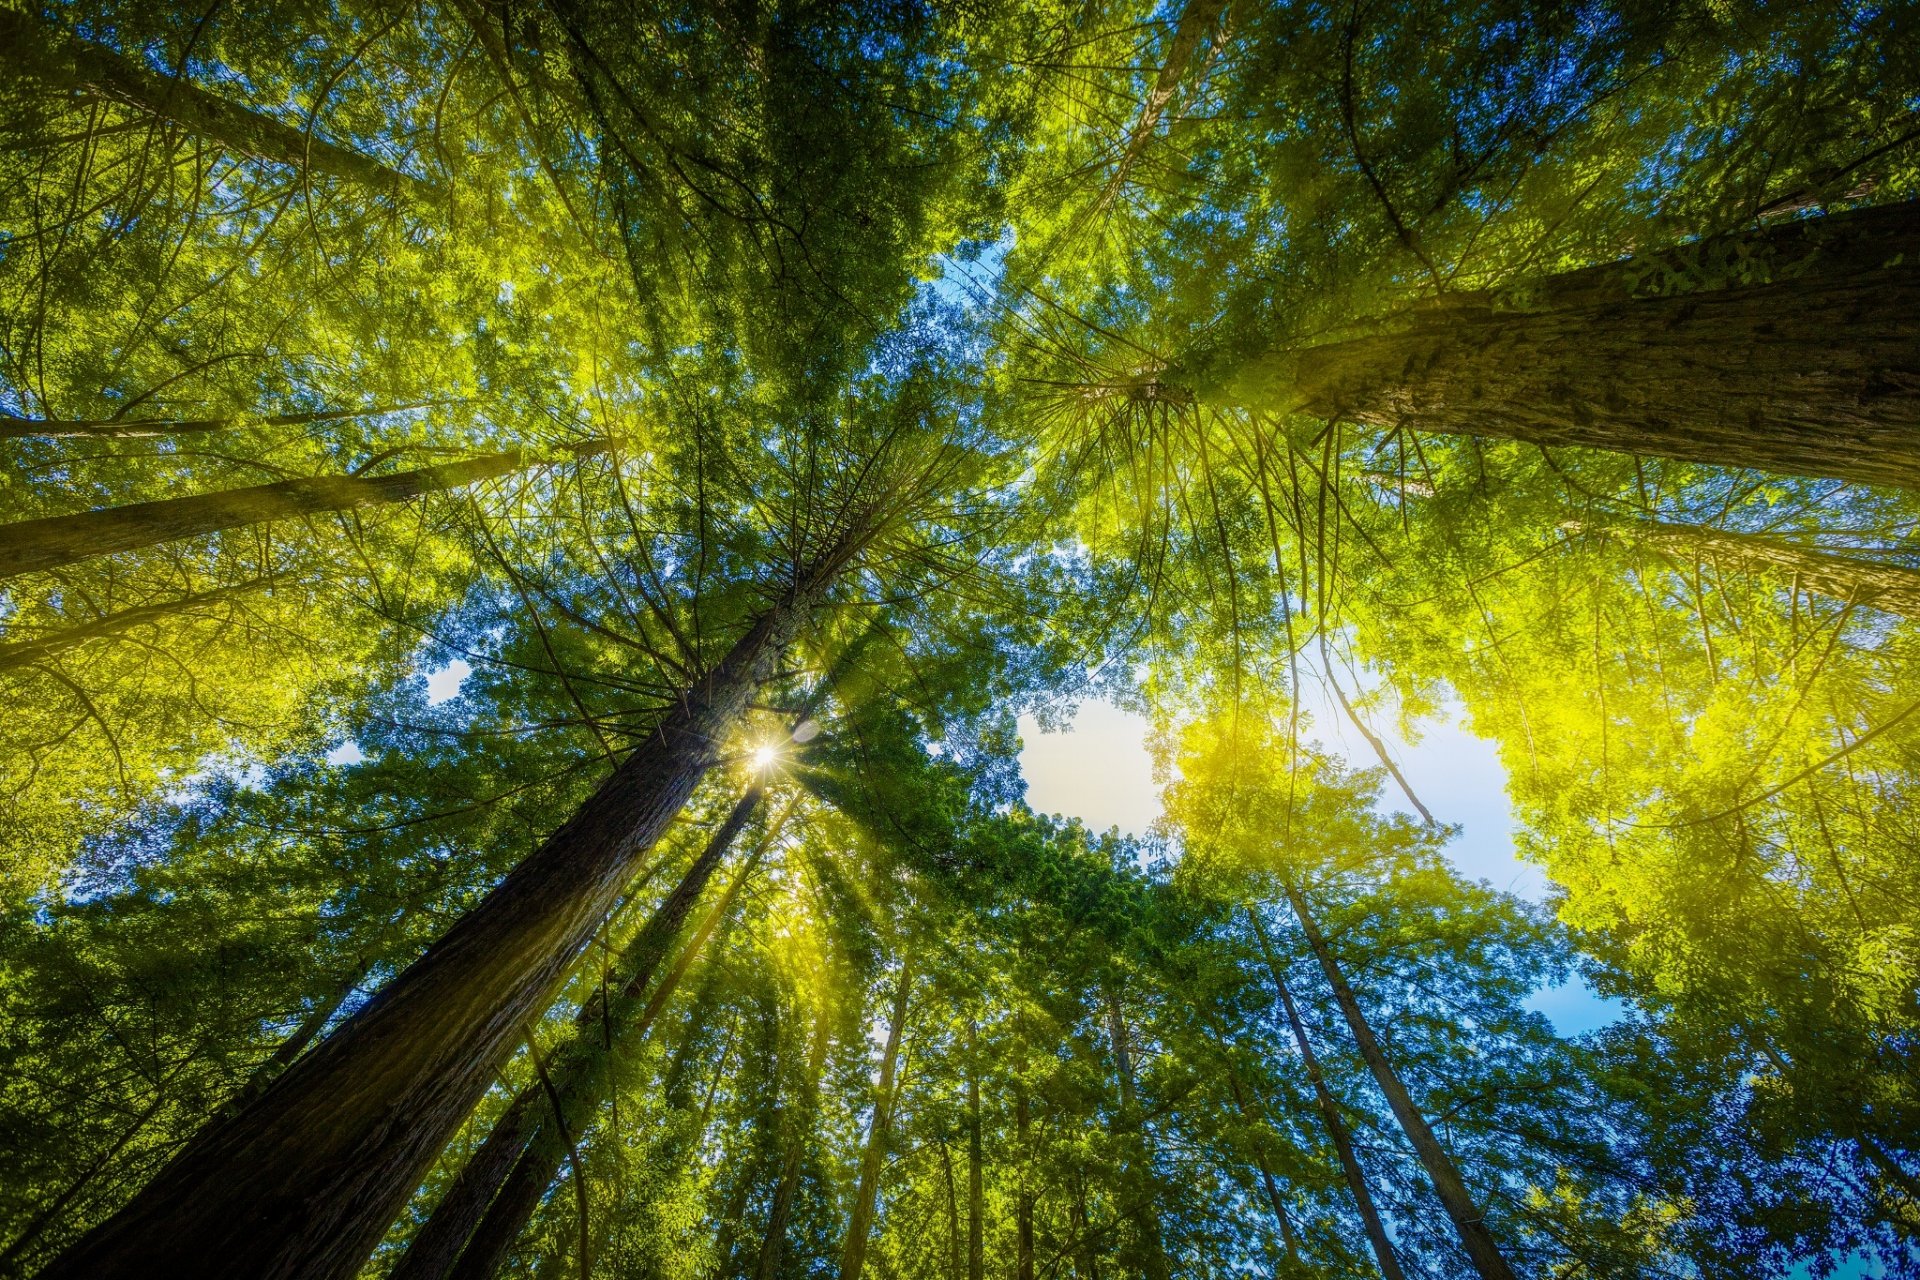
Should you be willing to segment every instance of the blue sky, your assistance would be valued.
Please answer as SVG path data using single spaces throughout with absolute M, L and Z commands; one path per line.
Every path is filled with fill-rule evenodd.
M 1439 821 L 1463 828 L 1445 851 L 1461 873 L 1535 902 L 1544 900 L 1549 883 L 1540 869 L 1515 857 L 1512 813 L 1506 797 L 1507 776 L 1493 744 L 1466 730 L 1457 706 L 1419 724 L 1418 742 L 1408 746 L 1385 717 L 1369 717 L 1369 727 L 1383 739 L 1416 794 Z M 1142 835 L 1160 814 L 1160 791 L 1145 740 L 1149 728 L 1145 719 L 1101 701 L 1080 704 L 1070 731 L 1044 734 L 1030 715 L 1021 717 L 1021 764 L 1034 810 L 1079 818 L 1097 832 L 1111 827 Z M 1528 1003 L 1548 1017 L 1562 1035 L 1572 1036 L 1605 1025 L 1618 1017 L 1619 1004 L 1596 995 L 1577 978 L 1566 985 L 1539 990 Z M 1325 689 L 1311 684 L 1303 701 L 1313 737 L 1357 766 L 1372 766 L 1377 759 Z M 1411 806 L 1396 787 L 1387 788 L 1384 802 L 1411 813 Z

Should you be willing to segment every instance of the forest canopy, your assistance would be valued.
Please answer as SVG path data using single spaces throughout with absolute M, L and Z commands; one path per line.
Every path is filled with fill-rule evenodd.
M 0 1278 L 1089 1280 L 1569 1280 L 1920 1277 L 1920 101 L 1920 7 L 1905 0 L 1165 0 L 715 0 L 5 1 L 0 35 Z M 1058 725 L 1091 699 L 1149 721 L 1162 811 L 1148 832 L 1105 831 L 1028 805 L 1020 725 Z M 1517 847 L 1547 888 L 1522 897 L 1461 869 L 1482 831 L 1439 822 L 1403 768 L 1405 743 L 1450 716 L 1498 751 Z M 1537 998 L 1569 983 L 1607 1000 L 1610 1021 L 1563 1033 Z

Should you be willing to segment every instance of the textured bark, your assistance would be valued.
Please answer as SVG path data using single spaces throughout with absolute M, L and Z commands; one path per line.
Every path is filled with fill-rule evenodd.
M 1155 80 L 1128 135 L 1113 173 L 1091 211 L 1091 217 L 1098 217 L 1110 207 L 1119 194 L 1158 128 L 1181 83 L 1188 75 L 1191 62 L 1202 40 L 1212 28 L 1226 6 L 1226 0 L 1189 0 L 1181 12 L 1166 54 Z
M 355 1275 L 441 1149 L 474 1107 L 530 1022 L 544 1012 L 591 936 L 715 760 L 721 745 L 831 582 L 865 540 L 849 533 L 828 556 L 806 568 L 711 671 L 680 694 L 656 727 L 581 808 L 415 963 L 231 1121 L 208 1127 L 126 1207 L 66 1252 L 45 1275 L 106 1280 L 188 1272 L 208 1280 L 318 1280 Z
M 221 492 L 147 502 L 0 525 L 0 579 L 61 566 L 98 555 L 144 549 L 179 540 L 306 514 L 355 509 L 402 501 L 508 474 L 529 465 L 527 457 L 517 450 L 381 476 L 304 478 Z
M 904 1028 L 912 978 L 911 957 L 903 959 L 892 1006 L 887 1039 L 884 1046 L 873 1114 L 863 1151 L 853 1209 L 839 1269 L 840 1280 L 859 1280 L 862 1273 L 890 1131 L 895 1094 L 895 1076 L 901 1039 Z
M 776 1280 L 785 1251 L 787 1230 L 799 1182 L 805 1150 L 810 1139 L 820 1080 L 823 1072 L 830 1042 L 828 1009 L 823 1000 L 817 1010 L 816 1024 L 800 1104 L 789 1119 L 786 1150 L 772 1203 L 767 1226 L 756 1262 L 753 1280 Z
M 583 1112 L 599 1099 L 596 1060 L 604 1058 L 608 1045 L 620 1045 L 645 1028 L 636 1025 L 641 1001 L 691 909 L 764 796 L 763 787 L 756 785 L 743 794 L 673 888 L 623 951 L 616 967 L 622 975 L 618 992 L 609 1001 L 591 1000 L 580 1010 L 572 1042 L 558 1055 L 552 1072 L 563 1115 L 577 1129 Z M 522 1089 L 494 1123 L 485 1141 L 469 1158 L 415 1236 L 390 1280 L 438 1280 L 447 1275 L 521 1160 L 543 1122 L 543 1109 L 552 1109 L 537 1082 Z M 515 1222 L 502 1247 L 509 1249 L 519 1230 Z M 535 1189 L 535 1203 L 547 1184 L 543 1179 Z M 502 1218 L 512 1215 L 514 1206 L 503 1206 Z
M 94 640 L 120 634 L 190 612 L 203 606 L 226 602 L 252 591 L 271 585 L 275 578 L 258 578 L 228 587 L 193 593 L 167 601 L 130 607 L 107 614 L 88 622 L 42 634 L 33 638 L 0 645 L 0 671 L 26 666 Z
M 975 1023 L 968 1021 L 966 1051 L 966 1083 L 968 1142 L 968 1201 L 967 1280 L 984 1280 L 984 1174 L 983 1141 L 977 1062 Z
M 1663 254 L 1547 278 L 1526 291 L 1456 294 L 1406 310 L 1373 335 L 1310 348 L 1258 354 L 1219 378 L 1195 377 L 1190 388 L 1201 401 L 1439 433 L 1514 439 L 1544 446 L 1579 446 L 1719 465 L 1920 490 L 1920 205 L 1904 204 L 1835 215 L 1697 243 Z M 1169 370 L 1167 400 L 1184 375 Z
M 230 152 L 308 173 L 328 174 L 385 195 L 436 202 L 445 197 L 436 184 L 407 176 L 367 156 L 209 92 L 185 80 L 156 73 L 133 56 L 76 37 L 20 13 L 0 9 L 0 62 L 14 76 L 35 80 L 69 91 L 115 101 L 168 120 Z
M 1326 1082 L 1258 913 L 1248 906 L 1246 913 L 1255 933 L 1326 1128 L 1384 1280 L 1405 1280 L 1405 1274 L 1383 1225 L 1338 1104 Z
M 1030 1185 L 1031 1170 L 1030 1145 L 1030 1100 L 1024 1085 L 1015 1084 L 1015 1118 L 1016 1140 L 1019 1155 L 1020 1183 L 1016 1198 L 1016 1255 L 1015 1280 L 1034 1280 L 1035 1249 L 1034 1228 L 1035 1197 Z
M 1125 1171 L 1139 1175 L 1150 1193 L 1145 1197 L 1134 1198 L 1129 1214 L 1140 1251 L 1136 1266 L 1146 1280 L 1167 1280 L 1171 1273 L 1152 1192 L 1156 1184 L 1144 1124 L 1137 1105 L 1136 1086 L 1128 1029 L 1116 991 L 1110 986 L 1106 993 L 1107 1014 L 1121 1100 L 1116 1137 L 1122 1138 L 1123 1147 L 1138 1146 L 1138 1160 L 1131 1154 L 1125 1160 Z
M 1751 570 L 1777 569 L 1791 575 L 1801 588 L 1845 602 L 1861 604 L 1920 620 L 1920 570 L 1845 554 L 1799 546 L 1775 538 L 1708 527 L 1640 519 L 1597 528 L 1674 557 L 1690 561 L 1706 559 Z
M 1515 1280 L 1514 1272 L 1505 1259 L 1456 1166 L 1413 1101 L 1376 1038 L 1302 895 L 1292 885 L 1286 887 L 1287 897 L 1338 1003 L 1362 1058 L 1383 1093 L 1398 1124 L 1412 1145 L 1481 1280 Z
M 369 417 L 429 407 L 429 403 L 414 403 L 374 409 L 321 411 L 271 415 L 254 418 L 174 419 L 59 419 L 29 418 L 0 414 L 0 439 L 54 438 L 136 439 L 198 434 L 231 429 L 246 424 L 269 426 L 302 425 Z
M 501 1269 L 569 1153 L 565 1135 L 585 1127 L 610 1086 L 604 1071 L 609 1063 L 605 1039 L 618 1048 L 644 1036 L 724 919 L 760 862 L 769 841 L 761 841 L 741 865 L 727 889 L 714 904 L 639 1011 L 634 1011 L 644 983 L 631 983 L 604 1026 L 601 1043 L 582 1035 L 564 1081 L 553 1093 L 553 1105 L 543 1113 L 533 1104 L 524 1113 L 532 1123 L 497 1191 L 448 1274 L 455 1280 L 485 1280 Z M 727 845 L 717 840 L 708 842 L 708 850 Z M 672 937 L 663 932 L 662 952 Z M 745 797 L 732 813 L 741 814 Z

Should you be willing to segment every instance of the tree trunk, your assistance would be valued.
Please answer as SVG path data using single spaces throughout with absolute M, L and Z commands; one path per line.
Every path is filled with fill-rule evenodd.
M 525 455 L 517 450 L 376 477 L 322 477 L 297 479 L 240 489 L 112 507 L 71 515 L 36 519 L 0 525 L 0 579 L 57 567 L 97 555 L 141 549 L 196 536 L 302 515 L 398 502 L 508 474 L 529 465 Z
M 1568 527 L 1585 532 L 1608 532 L 1682 560 L 1711 558 L 1751 569 L 1778 569 L 1792 575 L 1801 588 L 1844 602 L 1864 604 L 1909 618 L 1920 619 L 1920 571 L 1898 564 L 1877 562 L 1860 556 L 1798 546 L 1769 536 L 1647 519 L 1635 519 L 1615 525 L 1595 526 L 1575 524 Z
M 1030 1101 L 1024 1083 L 1015 1083 L 1015 1114 L 1018 1155 L 1019 1184 L 1016 1200 L 1016 1280 L 1034 1280 L 1035 1249 L 1034 1230 L 1035 1197 L 1031 1185 L 1030 1122 Z
M 674 887 L 623 951 L 618 967 L 626 974 L 611 1008 L 595 999 L 581 1007 L 572 1043 L 561 1053 L 553 1073 L 571 1125 L 599 1095 L 589 1079 L 593 1058 L 603 1056 L 606 1046 L 623 1042 L 634 1031 L 632 1015 L 693 905 L 765 794 L 758 784 L 743 794 Z M 439 1280 L 446 1275 L 503 1189 L 542 1123 L 542 1112 L 549 1104 L 537 1082 L 522 1089 L 490 1129 L 487 1138 L 463 1166 L 413 1240 L 390 1280 Z M 510 1247 L 519 1230 L 517 1223 L 504 1245 Z M 714 911 L 731 904 L 732 889 Z M 702 926 L 702 938 L 712 922 Z
M 1297 1270 L 1300 1264 L 1298 1241 L 1277 1182 L 1257 1136 L 1254 1141 L 1253 1155 L 1262 1186 L 1281 1236 L 1290 1269 Z M 1267 1130 L 1266 1118 L 1253 1108 L 1229 1059 L 1226 1063 L 1227 1081 L 1237 1109 L 1245 1121 L 1258 1132 Z
M 1075 1172 L 1075 1194 L 1070 1213 L 1070 1225 L 1075 1237 L 1076 1269 L 1083 1280 L 1099 1280 L 1098 1250 L 1087 1207 L 1084 1175 Z
M 1920 205 L 1910 203 L 1855 211 L 1713 239 L 1660 254 L 1546 278 L 1527 289 L 1451 295 L 1409 308 L 1376 334 L 1314 347 L 1216 359 L 1225 375 L 1168 373 L 1120 392 L 1136 399 L 1191 400 L 1439 433 L 1514 439 L 1544 446 L 1575 446 L 1920 490 Z
M 0 439 L 55 438 L 125 439 L 161 438 L 226 430 L 248 423 L 266 426 L 302 425 L 369 417 L 423 408 L 444 402 L 419 402 L 372 409 L 317 411 L 262 416 L 255 418 L 173 419 L 40 419 L 0 414 Z
M 1245 910 L 1257 938 L 1327 1130 L 1384 1280 L 1405 1280 L 1405 1275 L 1374 1203 L 1365 1175 L 1356 1155 L 1349 1130 L 1321 1070 L 1259 915 L 1249 905 Z
M 940 1145 L 947 1204 L 948 1230 L 948 1280 L 961 1280 L 962 1253 L 957 1191 L 953 1174 L 951 1151 L 943 1140 Z
M 873 1219 L 890 1130 L 895 1091 L 895 1077 L 899 1048 L 905 1023 L 912 976 L 911 957 L 903 957 L 882 1058 L 872 1120 L 863 1152 L 854 1204 L 840 1266 L 840 1280 L 860 1280 Z
M 984 1280 L 984 1193 L 983 1142 L 975 1032 L 975 1023 L 968 1021 L 966 1046 L 968 1149 L 968 1203 L 967 1280 Z
M 871 531 L 857 525 L 824 558 L 805 568 L 714 669 L 675 698 L 656 727 L 579 810 L 418 960 L 230 1122 L 208 1127 L 126 1207 L 71 1248 L 46 1273 L 47 1280 L 115 1280 L 188 1270 L 206 1280 L 328 1279 L 356 1274 L 438 1153 L 475 1105 L 529 1023 L 541 1015 L 598 926 L 711 765 L 754 694 L 776 669 L 780 655 Z
M 1352 991 L 1300 893 L 1290 883 L 1286 885 L 1287 898 L 1334 993 L 1361 1056 L 1385 1096 L 1402 1131 L 1410 1141 L 1481 1280 L 1516 1280 L 1453 1161 L 1413 1102 L 1365 1018 Z
M 609 1065 L 607 1049 L 584 1035 L 579 1043 L 583 1050 L 564 1086 L 555 1090 L 545 1115 L 527 1111 L 526 1136 L 517 1157 L 499 1180 L 498 1189 L 449 1275 L 482 1279 L 496 1274 L 533 1215 L 546 1188 L 553 1183 L 570 1148 L 565 1135 L 576 1121 L 583 1125 L 610 1083 L 598 1068 Z M 692 964 L 720 925 L 730 914 L 739 893 L 751 877 L 769 841 L 763 840 L 752 852 L 646 1002 L 635 1021 L 617 1006 L 610 1038 L 615 1047 L 645 1036 Z M 531 1106 L 548 1100 L 536 1097 L 528 1099 Z
M 134 606 L 107 614 L 88 622 L 41 634 L 32 638 L 0 645 L 0 671 L 27 666 L 92 640 L 116 635 L 182 614 L 200 606 L 230 601 L 248 592 L 272 585 L 277 579 L 262 577 L 222 588 L 190 594 L 164 602 Z
M 437 203 L 445 194 L 436 184 L 405 175 L 371 158 L 209 92 L 181 78 L 162 75 L 142 66 L 137 55 L 122 53 L 76 37 L 18 12 L 0 9 L 0 58 L 15 77 L 31 79 L 73 92 L 113 100 L 174 123 L 230 152 L 308 173 L 327 174 L 385 195 Z
M 1143 1121 L 1137 1105 L 1133 1062 L 1128 1030 L 1116 991 L 1110 986 L 1106 993 L 1107 1013 L 1121 1100 L 1119 1125 L 1123 1142 L 1137 1146 L 1140 1159 L 1138 1169 L 1131 1155 L 1127 1162 L 1131 1171 L 1138 1172 L 1147 1192 L 1145 1197 L 1129 1197 L 1132 1203 L 1129 1212 L 1141 1250 L 1138 1266 L 1146 1280 L 1168 1280 L 1170 1269 L 1153 1194 L 1157 1186 Z
M 785 1249 L 787 1230 L 797 1192 L 805 1151 L 810 1138 L 820 1079 L 823 1073 L 830 1041 L 828 1008 L 823 998 L 816 1011 L 816 1025 L 801 1097 L 789 1124 L 786 1153 L 770 1210 L 769 1220 L 756 1263 L 753 1280 L 776 1280 Z

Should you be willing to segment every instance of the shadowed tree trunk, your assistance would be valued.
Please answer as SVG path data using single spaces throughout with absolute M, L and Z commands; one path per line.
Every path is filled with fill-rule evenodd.
M 1146 1280 L 1168 1280 L 1170 1269 L 1152 1192 L 1156 1185 L 1143 1117 L 1137 1103 L 1133 1064 L 1128 1029 L 1116 991 L 1110 986 L 1106 993 L 1107 1015 L 1121 1099 L 1118 1134 L 1126 1145 L 1138 1147 L 1138 1160 L 1130 1154 L 1126 1161 L 1127 1171 L 1138 1174 L 1149 1194 L 1134 1198 L 1130 1214 L 1140 1246 L 1139 1269 Z
M 579 1012 L 573 1042 L 559 1054 L 552 1073 L 563 1102 L 579 1104 L 592 1089 L 590 1058 L 602 1056 L 608 1044 L 619 1044 L 629 1036 L 640 1001 L 696 900 L 700 897 L 731 844 L 748 823 L 765 790 L 757 784 L 742 795 L 682 876 L 623 951 L 618 967 L 624 974 L 618 994 L 611 1001 L 589 1000 Z M 482 1145 L 467 1160 L 411 1243 L 390 1280 L 437 1280 L 446 1275 L 500 1191 L 542 1121 L 542 1110 L 550 1104 L 537 1083 L 524 1087 L 494 1123 Z
M 819 1086 L 830 1043 L 828 1008 L 823 998 L 817 1009 L 815 1028 L 800 1099 L 788 1121 L 787 1146 L 771 1206 L 768 1224 L 755 1265 L 754 1280 L 775 1280 L 785 1251 L 787 1230 L 797 1192 L 806 1148 L 811 1138 Z
M 141 64 L 137 55 L 117 52 L 11 10 L 0 10 L 0 61 L 14 77 L 28 78 L 81 94 L 113 100 L 170 121 L 230 152 L 309 173 L 327 174 L 383 194 L 436 203 L 445 196 L 434 183 L 405 175 L 367 156 L 209 92 L 181 78 L 162 75 Z
M 246 423 L 265 426 L 302 425 L 377 416 L 429 407 L 446 402 L 420 402 L 372 409 L 317 411 L 262 416 L 255 418 L 88 420 L 27 418 L 0 414 L 0 439 L 51 438 L 140 439 L 204 433 L 231 429 Z
M 1528 288 L 1450 295 L 1406 309 L 1372 335 L 1301 349 L 1202 358 L 1191 375 L 1175 370 L 1113 390 L 1130 398 L 1211 403 L 1439 433 L 1504 438 L 1545 446 L 1580 446 L 1725 466 L 1920 490 L 1920 205 L 1904 203 L 1791 223 L 1540 280 Z
M 1373 1032 L 1302 895 L 1290 883 L 1285 886 L 1287 898 L 1328 981 L 1360 1053 L 1427 1174 L 1477 1273 L 1485 1280 L 1516 1280 L 1514 1275 L 1454 1163 L 1411 1098 Z
M 1675 558 L 1690 561 L 1706 559 L 1747 569 L 1777 569 L 1793 577 L 1801 588 L 1842 601 L 1867 605 L 1909 618 L 1920 619 L 1920 571 L 1899 564 L 1880 562 L 1858 556 L 1800 546 L 1769 536 L 1647 519 L 1633 519 L 1610 525 L 1569 524 L 1569 530 L 1612 534 Z
M 1031 1169 L 1030 1141 L 1031 1111 L 1029 1096 L 1024 1083 L 1017 1082 L 1015 1088 L 1015 1126 L 1020 1180 L 1016 1201 L 1016 1253 L 1015 1280 L 1034 1280 L 1035 1251 L 1034 1224 L 1035 1197 L 1030 1185 Z
M 304 478 L 227 491 L 118 506 L 71 515 L 36 519 L 0 525 L 0 579 L 57 567 L 98 555 L 142 549 L 188 538 L 307 514 L 348 510 L 402 501 L 506 475 L 530 464 L 518 450 L 381 476 Z
M 820 559 L 802 568 L 714 668 L 675 697 L 657 725 L 578 811 L 420 958 L 229 1122 L 207 1126 L 132 1202 L 65 1252 L 45 1274 L 50 1279 L 114 1280 L 186 1271 L 204 1278 L 324 1280 L 356 1274 L 440 1150 L 472 1110 L 530 1022 L 542 1015 L 592 935 L 707 771 L 755 693 L 773 674 L 785 649 L 873 530 L 860 519 Z
M 983 1142 L 975 1025 L 970 1019 L 967 1026 L 966 1047 L 966 1084 L 968 1143 L 968 1201 L 967 1280 L 984 1280 L 984 1193 Z
M 92 640 L 123 634 L 136 628 L 188 613 L 202 606 L 231 601 L 249 592 L 272 585 L 277 579 L 262 577 L 222 588 L 189 594 L 169 601 L 135 606 L 109 613 L 85 623 L 41 634 L 32 638 L 0 645 L 0 671 L 32 664 Z
M 484 1280 L 498 1273 L 570 1152 L 567 1134 L 586 1124 L 592 1109 L 610 1089 L 603 1068 L 609 1065 L 606 1046 L 583 1036 L 578 1043 L 583 1051 L 570 1075 L 549 1094 L 523 1091 L 524 1106 L 518 1131 L 524 1134 L 517 1149 L 484 1165 L 481 1175 L 495 1178 L 483 1191 L 493 1197 L 474 1226 L 455 1264 L 445 1273 L 456 1280 Z M 627 1022 L 617 1008 L 610 1036 L 615 1047 L 644 1037 L 689 969 L 721 923 L 729 916 L 739 893 L 751 877 L 768 842 L 763 840 L 750 854 L 633 1021 Z
M 890 1130 L 895 1094 L 895 1075 L 912 980 L 911 956 L 903 958 L 890 1015 L 888 1034 L 883 1051 L 872 1117 L 863 1151 L 854 1203 L 840 1266 L 840 1280 L 861 1280 Z
M 1405 1274 L 1381 1220 L 1353 1146 L 1352 1138 L 1324 1076 L 1258 913 L 1249 905 L 1245 910 L 1257 938 L 1295 1044 L 1299 1052 L 1323 1120 L 1384 1280 L 1405 1280 Z

